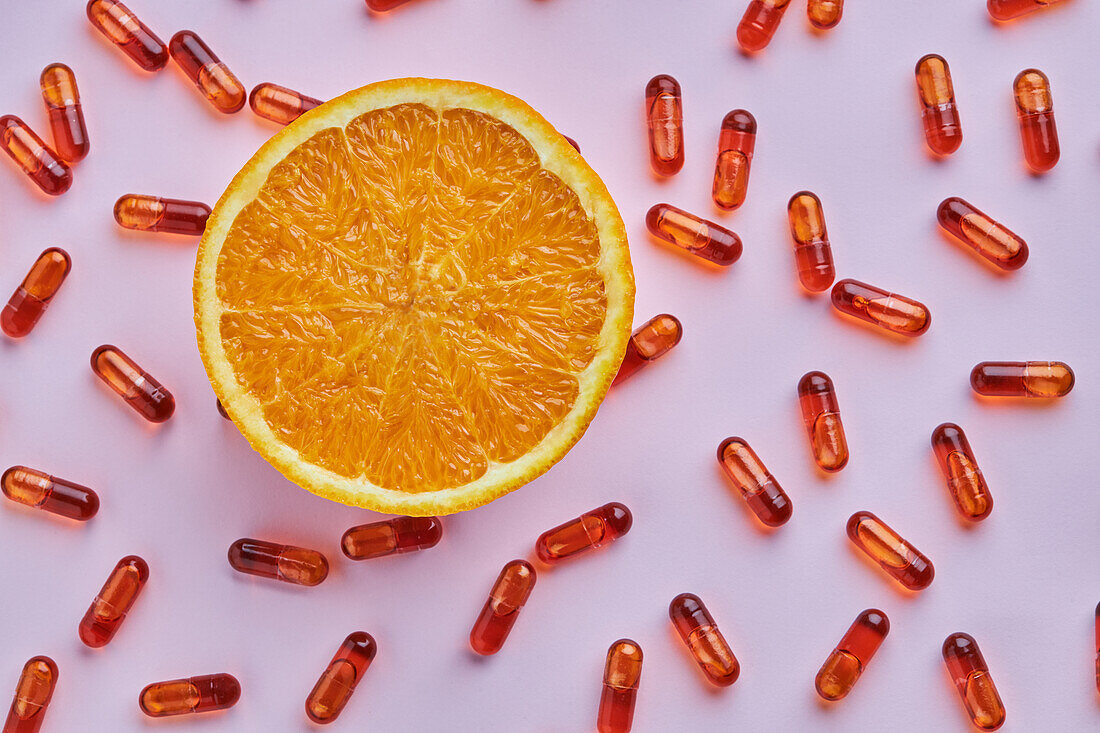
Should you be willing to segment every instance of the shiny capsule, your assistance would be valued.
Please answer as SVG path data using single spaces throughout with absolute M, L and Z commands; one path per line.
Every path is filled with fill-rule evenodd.
M 906 336 L 919 336 L 928 330 L 931 318 L 927 306 L 917 301 L 852 279 L 845 279 L 836 283 L 831 294 L 832 305 L 839 311 L 884 329 Z
M 186 714 L 210 712 L 230 708 L 239 701 L 241 690 L 238 680 L 228 673 L 213 674 L 150 684 L 141 691 L 139 698 L 139 706 L 144 713 L 151 717 L 166 717 Z
M 662 203 L 651 207 L 646 216 L 646 224 L 651 234 L 699 257 L 721 266 L 727 266 L 735 262 L 742 254 L 742 244 L 740 238 L 732 231 L 673 206 Z
M 809 21 L 814 27 L 820 30 L 827 30 L 836 26 L 841 20 L 843 9 L 843 0 L 809 0 L 807 10 Z
M 197 34 L 188 29 L 175 34 L 169 42 L 169 53 L 186 75 L 206 98 L 218 111 L 228 114 L 238 112 L 244 105 L 247 94 L 245 89 L 238 79 Z
M 968 715 L 975 726 L 982 730 L 991 731 L 999 729 L 1005 721 L 1006 712 L 981 651 L 972 636 L 964 633 L 955 633 L 947 637 L 943 645 L 942 652 L 947 669 L 958 691 Z
M 770 42 L 781 20 L 790 0 L 751 0 L 737 28 L 736 34 L 739 45 L 745 52 L 756 52 L 765 48 Z
M 248 98 L 250 107 L 256 115 L 283 125 L 287 125 L 306 112 L 320 105 L 322 101 L 302 94 L 288 88 L 271 83 L 261 83 L 253 88 Z
M 55 151 L 62 160 L 72 163 L 83 159 L 89 151 L 89 140 L 75 75 L 69 67 L 63 64 L 56 63 L 44 68 L 40 78 L 40 87 L 47 110 Z
M 987 0 L 987 8 L 990 16 L 996 20 L 1003 21 L 1011 20 L 1062 1 L 1060 0 Z
M 228 420 L 232 420 L 230 416 L 229 416 L 220 400 L 216 398 L 216 408 L 218 412 L 224 419 Z
M 708 680 L 714 685 L 725 687 L 733 684 L 739 676 L 740 666 L 731 648 L 717 627 L 707 608 L 698 596 L 688 593 L 683 593 L 675 597 L 669 607 L 669 615 L 674 627 Z
M 472 649 L 480 655 L 492 655 L 500 650 L 516 621 L 520 611 L 527 601 L 537 580 L 536 571 L 531 564 L 523 560 L 514 560 L 505 565 L 495 582 L 487 600 L 470 633 L 469 642 Z
M 1026 69 L 1017 76 L 1014 82 L 1014 93 L 1025 161 L 1031 170 L 1036 173 L 1042 173 L 1050 170 L 1056 165 L 1060 157 L 1060 146 L 1053 111 L 1052 98 L 1049 81 L 1044 73 L 1036 69 Z
M 324 724 L 334 722 L 349 700 L 357 685 L 370 666 L 376 654 L 377 647 L 374 638 L 366 632 L 355 632 L 347 636 L 306 699 L 305 708 L 307 716 L 315 723 Z
M 634 331 L 628 343 L 624 359 L 612 384 L 617 384 L 627 379 L 644 366 L 662 356 L 678 344 L 682 336 L 682 325 L 678 319 L 668 314 L 660 314 L 644 324 Z
M 581 151 L 579 144 L 573 139 L 567 136 L 563 136 L 568 143 L 580 154 Z
M 840 700 L 849 693 L 889 632 L 890 628 L 889 621 L 885 613 L 877 609 L 867 609 L 860 613 L 820 669 L 815 679 L 815 687 L 819 695 L 826 700 L 833 701 Z
M 937 215 L 940 226 L 954 237 L 968 246 L 994 265 L 1006 271 L 1011 271 L 1021 268 L 1026 262 L 1029 255 L 1028 246 L 1023 239 L 964 200 L 957 197 L 951 197 L 944 200 L 938 208 Z
M 821 469 L 830 472 L 839 471 L 848 463 L 849 451 L 843 426 L 840 416 L 833 382 L 824 372 L 813 371 L 804 375 L 799 381 L 797 390 L 801 411 L 809 437 L 814 460 Z
M 961 124 L 954 94 L 950 69 L 945 59 L 937 54 L 929 54 L 918 60 L 915 71 L 918 93 L 921 109 L 921 115 L 926 143 L 933 153 L 943 156 L 950 155 L 960 147 L 962 140 Z
M 13 702 L 3 729 L 3 733 L 37 733 L 40 729 L 53 694 L 59 673 L 57 666 L 51 658 L 44 656 L 36 656 L 26 662 L 16 686 Z
M 148 564 L 140 557 L 132 555 L 123 558 L 118 562 L 100 591 L 93 601 L 78 627 L 78 635 L 82 642 L 89 647 L 99 648 L 110 642 L 148 580 L 149 572 Z
M 974 457 L 972 449 L 964 432 L 959 426 L 952 423 L 942 423 L 932 433 L 931 442 L 937 461 L 945 478 L 952 497 L 961 516 L 970 521 L 979 521 L 988 516 L 993 507 L 993 499 L 983 476 Z
M 680 171 L 684 163 L 684 153 L 682 99 L 680 84 L 672 77 L 664 73 L 651 78 L 646 87 L 645 98 L 651 164 L 654 171 L 663 176 L 670 176 Z
M 599 733 L 629 733 L 632 727 L 635 706 L 643 661 L 643 655 L 640 646 L 631 639 L 620 639 L 612 644 L 608 651 L 603 679 L 603 685 L 597 719 L 597 729 Z
M 1097 650 L 1096 661 L 1096 684 L 1098 692 L 1100 692 L 1100 603 L 1098 603 L 1095 612 L 1095 645 Z
M 372 10 L 382 12 L 390 10 L 408 2 L 410 0 L 366 0 L 367 6 Z
M 90 0 L 86 7 L 87 16 L 94 26 L 143 70 L 153 72 L 165 67 L 168 60 L 168 50 L 164 43 L 122 3 L 115 0 Z
M 320 584 L 327 576 L 329 569 L 328 561 L 321 552 L 313 550 L 248 538 L 242 538 L 231 545 L 228 552 L 228 560 L 231 566 L 239 572 L 311 587 Z
M 617 502 L 611 502 L 545 532 L 536 540 L 536 554 L 543 563 L 552 564 L 588 550 L 599 548 L 625 535 L 632 527 L 632 514 L 626 506 Z
M 60 288 L 71 269 L 71 259 L 65 250 L 53 247 L 45 250 L 40 254 L 24 279 L 0 313 L 0 326 L 6 335 L 13 338 L 22 338 L 30 333 Z
M 175 404 L 174 398 L 168 390 L 116 347 L 108 344 L 98 347 L 91 355 L 91 366 L 94 373 L 124 399 L 123 400 L 148 421 L 158 423 L 168 420 L 174 412 Z
M 126 194 L 117 200 L 114 207 L 114 217 L 117 223 L 124 228 L 143 231 L 199 236 L 204 233 L 207 221 L 211 213 L 211 208 L 200 202 L 162 198 L 146 195 Z
M 792 512 L 791 502 L 779 484 L 769 472 L 749 445 L 740 437 L 729 437 L 719 445 L 717 455 L 719 463 L 726 475 L 740 491 L 743 499 L 754 514 L 762 523 L 770 527 L 777 527 L 783 525 L 790 519 Z
M 342 535 L 341 548 L 345 555 L 351 560 L 366 560 L 430 548 L 438 544 L 442 536 L 442 522 L 436 517 L 397 517 L 393 519 L 361 525 L 349 529 Z
M 756 119 L 747 110 L 737 109 L 728 113 L 723 120 L 720 131 L 717 156 L 712 191 L 712 195 L 715 205 L 724 210 L 730 211 L 740 207 L 746 199 L 751 163 L 754 151 L 757 131 Z
M 80 521 L 86 521 L 92 518 L 98 511 L 100 503 L 98 495 L 91 489 L 68 481 L 51 476 L 41 471 L 23 466 L 13 466 L 5 471 L 0 479 L 3 494 L 10 500 L 55 514 Z
M 790 229 L 794 244 L 795 259 L 799 280 L 803 287 L 811 292 L 823 292 L 831 286 L 835 278 L 835 269 L 820 199 L 813 192 L 801 191 L 792 196 L 788 204 L 788 216 Z
M 851 516 L 847 524 L 847 533 L 851 541 L 869 557 L 877 563 L 892 577 L 908 589 L 918 591 L 928 587 L 934 579 L 934 567 L 929 559 L 872 513 L 860 510 Z
M 66 192 L 72 184 L 72 173 L 70 167 L 32 130 L 19 118 L 13 115 L 5 115 L 0 118 L 0 145 L 30 179 L 45 193 L 52 196 L 57 196 Z
M 1071 368 L 1063 362 L 1051 361 L 1030 361 L 1028 362 L 981 362 L 974 367 L 971 373 L 970 380 L 973 390 L 979 394 L 987 396 L 1041 398 L 1054 398 L 1063 397 L 1071 391 L 1075 382 L 1075 376 Z

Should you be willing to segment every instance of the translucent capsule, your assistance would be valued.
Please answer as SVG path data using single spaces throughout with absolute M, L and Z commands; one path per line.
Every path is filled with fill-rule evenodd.
M 855 317 L 886 330 L 907 336 L 919 336 L 928 330 L 931 319 L 930 313 L 925 305 L 919 302 L 855 280 L 845 279 L 836 283 L 832 290 L 831 299 L 834 307 L 841 312 Z
M 480 655 L 492 655 L 500 650 L 515 623 L 520 611 L 530 596 L 537 579 L 534 567 L 524 560 L 514 560 L 505 565 L 494 584 L 487 600 L 470 633 L 469 642 L 472 649 Z
M 36 324 L 63 283 L 71 268 L 71 260 L 66 251 L 60 248 L 53 247 L 45 250 L 40 254 L 24 279 L 0 313 L 0 326 L 6 335 L 13 338 L 20 338 L 29 334 Z
M 990 731 L 999 729 L 1005 721 L 1006 712 L 981 651 L 973 637 L 964 633 L 955 633 L 947 637 L 943 645 L 942 652 L 947 669 L 962 699 L 965 708 L 974 725 L 980 729 Z
M 54 149 L 60 158 L 70 163 L 82 160 L 89 152 L 89 140 L 75 77 L 71 69 L 64 64 L 56 63 L 44 68 L 40 78 L 40 87 L 46 106 L 54 143 Z
M 1049 81 L 1044 73 L 1036 69 L 1026 69 L 1017 76 L 1014 82 L 1014 92 L 1025 161 L 1034 173 L 1042 173 L 1050 170 L 1056 165 L 1060 157 L 1060 148 L 1053 111 L 1052 98 Z
M 202 40 L 197 34 L 188 29 L 175 34 L 169 42 L 169 53 L 186 75 L 206 98 L 218 111 L 228 114 L 238 112 L 244 105 L 247 94 L 245 89 L 239 80 Z
M 372 10 L 382 12 L 390 10 L 404 4 L 410 0 L 366 0 L 367 6 Z
M 168 60 L 168 51 L 164 43 L 122 3 L 115 0 L 90 0 L 86 9 L 88 18 L 97 29 L 120 49 L 143 70 L 153 72 L 165 67 Z
M 210 712 L 230 708 L 238 702 L 241 692 L 240 684 L 234 676 L 224 673 L 154 683 L 147 686 L 140 692 L 139 703 L 142 712 L 151 717 L 164 717 L 187 714 Z
M 777 29 L 790 0 L 751 0 L 737 28 L 736 34 L 739 45 L 745 52 L 756 52 L 762 50 L 768 45 Z
M 646 86 L 645 97 L 651 165 L 654 171 L 663 176 L 670 176 L 680 171 L 684 163 L 684 151 L 681 85 L 672 77 L 663 73 L 652 78 Z
M 366 560 L 430 548 L 438 544 L 442 536 L 442 524 L 438 517 L 397 517 L 393 519 L 361 525 L 348 529 L 342 536 L 341 547 L 344 554 L 351 560 Z
M 62 516 L 80 521 L 86 521 L 92 518 L 98 511 L 100 503 L 98 496 L 92 489 L 61 479 L 49 475 L 44 472 L 22 466 L 13 466 L 6 470 L 0 478 L 0 487 L 7 498 L 18 503 L 37 508 Z
M 698 596 L 688 593 L 683 593 L 675 597 L 669 607 L 669 615 L 674 627 L 709 681 L 715 685 L 725 687 L 733 684 L 739 676 L 740 666 L 731 648 L 717 627 L 707 608 Z
M 717 207 L 729 211 L 739 207 L 745 202 L 752 158 L 754 153 L 757 125 L 755 118 L 746 110 L 738 109 L 730 112 L 723 119 L 720 131 L 715 171 L 712 189 L 712 197 Z
M 777 527 L 783 525 L 790 519 L 792 512 L 791 502 L 779 484 L 769 472 L 749 445 L 740 437 L 728 437 L 719 445 L 717 455 L 719 463 L 727 476 L 739 489 L 744 500 L 756 517 L 764 524 L 770 527 Z
M 801 411 L 809 437 L 814 460 L 821 469 L 830 472 L 839 471 L 848 463 L 849 451 L 843 426 L 840 416 L 833 382 L 824 372 L 812 371 L 800 378 L 797 389 Z
M 287 125 L 306 112 L 320 105 L 322 101 L 305 95 L 285 87 L 270 83 L 261 83 L 253 88 L 249 96 L 249 104 L 254 113 L 259 116 L 283 125 Z
M 305 702 L 306 715 L 315 723 L 324 724 L 334 722 L 347 703 L 360 680 L 370 666 L 376 654 L 377 647 L 374 638 L 366 632 L 354 632 L 346 638 L 315 685 Z
M 990 16 L 996 20 L 1007 21 L 1057 3 L 1062 0 L 988 0 L 987 7 Z
M 127 194 L 118 199 L 114 207 L 114 218 L 119 225 L 127 229 L 197 236 L 204 234 L 207 221 L 211 213 L 210 207 L 200 202 L 170 199 L 145 195 Z
M 926 143 L 933 153 L 943 156 L 949 155 L 958 149 L 962 141 L 961 123 L 955 99 L 949 66 L 944 58 L 936 54 L 929 54 L 918 60 L 915 71 L 919 99 L 921 106 L 921 115 Z
M 740 238 L 733 232 L 713 222 L 701 218 L 669 204 L 662 203 L 651 207 L 646 216 L 646 226 L 652 234 L 662 240 L 675 245 L 701 258 L 721 266 L 727 266 L 735 262 L 742 254 L 742 244 Z
M 623 638 L 613 643 L 608 651 L 603 679 L 603 685 L 597 719 L 597 729 L 599 733 L 629 733 L 632 727 L 635 706 L 643 661 L 643 655 L 640 646 L 632 640 Z
M 581 151 L 579 144 L 573 139 L 567 136 L 564 136 L 567 142 L 580 154 Z
M 945 478 L 952 497 L 961 516 L 969 521 L 979 521 L 988 516 L 993 507 L 993 499 L 983 476 L 974 457 L 972 449 L 964 432 L 958 425 L 951 423 L 942 423 L 932 432 L 931 443 L 938 463 Z
M 816 28 L 820 30 L 827 30 L 836 26 L 841 20 L 843 9 L 843 0 L 809 0 L 807 10 L 809 21 Z
M 791 234 L 794 241 L 794 253 L 799 280 L 803 287 L 812 292 L 823 292 L 831 286 L 835 278 L 835 270 L 820 199 L 814 193 L 807 191 L 800 191 L 792 196 L 788 204 L 788 215 Z
M 321 552 L 313 550 L 248 538 L 242 538 L 231 545 L 228 552 L 228 560 L 231 566 L 239 572 L 311 587 L 320 584 L 327 576 L 329 569 L 328 561 Z
M 231 421 L 231 419 L 220 400 L 216 398 L 216 408 L 220 415 L 225 419 Z
M 1031 361 L 1027 362 L 981 362 L 974 367 L 969 378 L 974 391 L 984 396 L 1042 398 L 1054 398 L 1063 397 L 1071 391 L 1075 382 L 1075 376 L 1071 368 L 1063 362 L 1053 361 Z
M 89 647 L 99 648 L 110 642 L 133 605 L 148 579 L 149 571 L 148 564 L 140 557 L 131 555 L 123 558 L 118 562 L 100 591 L 91 604 L 78 627 L 78 635 L 82 642 Z
M 889 621 L 885 613 L 877 609 L 867 609 L 860 613 L 820 669 L 815 679 L 815 687 L 821 697 L 830 701 L 840 700 L 849 693 L 889 632 L 890 626 Z
M 26 662 L 16 686 L 13 702 L 3 729 L 3 733 L 37 733 L 40 729 L 53 694 L 59 673 L 57 666 L 51 658 L 44 656 L 36 656 Z
M 174 412 L 175 402 L 171 393 L 156 380 L 116 347 L 108 344 L 98 347 L 91 355 L 91 366 L 94 373 L 117 393 L 137 412 L 150 422 L 159 423 L 168 420 Z
M 0 145 L 32 181 L 45 193 L 52 196 L 57 196 L 66 192 L 72 184 L 72 173 L 70 167 L 32 130 L 19 118 L 13 115 L 5 115 L 0 118 Z
M 644 366 L 662 356 L 678 344 L 682 336 L 682 325 L 678 319 L 668 314 L 660 314 L 636 329 L 628 342 L 625 357 L 612 384 L 617 384 L 627 379 Z
M 581 515 L 577 518 L 562 524 L 541 534 L 536 542 L 536 554 L 543 563 L 552 564 L 585 551 L 601 547 L 619 538 L 628 532 L 632 525 L 632 514 L 626 506 L 617 502 L 611 502 Z
M 1026 263 L 1029 253 L 1028 246 L 1024 240 L 996 221 L 961 198 L 951 197 L 944 200 L 938 208 L 937 216 L 941 227 L 990 262 L 1003 270 L 1012 271 L 1020 268 Z
M 860 510 L 851 516 L 847 524 L 847 533 L 852 542 L 869 557 L 877 563 L 892 577 L 908 589 L 918 591 L 928 587 L 934 579 L 934 567 L 929 559 L 872 513 Z

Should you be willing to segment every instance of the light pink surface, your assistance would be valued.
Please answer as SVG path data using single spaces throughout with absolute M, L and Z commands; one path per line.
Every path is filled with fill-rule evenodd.
M 70 192 L 55 201 L 40 195 L 6 159 L 0 160 L 0 288 L 13 289 L 41 249 L 59 244 L 73 256 L 73 274 L 31 337 L 0 343 L 0 464 L 29 464 L 98 489 L 103 509 L 84 527 L 0 501 L 0 690 L 11 689 L 26 658 L 48 653 L 62 672 L 43 731 L 295 731 L 309 729 L 302 702 L 345 634 L 361 628 L 378 639 L 379 655 L 336 727 L 387 732 L 593 730 L 605 649 L 622 635 L 638 640 L 646 652 L 635 731 L 966 731 L 970 727 L 940 659 L 940 644 L 954 630 L 977 637 L 1009 711 L 1005 731 L 1084 731 L 1100 724 L 1093 670 L 1093 608 L 1100 595 L 1097 571 L 1097 277 L 1095 202 L 1100 199 L 1099 5 L 1076 0 L 1000 28 L 991 25 L 981 0 L 851 1 L 838 28 L 815 36 L 795 0 L 770 48 L 753 60 L 739 55 L 733 40 L 742 0 L 418 0 L 384 17 L 368 13 L 360 0 L 291 3 L 262 0 L 132 1 L 132 7 L 165 40 L 182 27 L 196 30 L 249 87 L 270 80 L 324 98 L 384 77 L 419 75 L 476 80 L 516 93 L 577 141 L 618 202 L 629 231 L 638 287 L 636 324 L 664 310 L 683 320 L 686 337 L 665 359 L 613 390 L 582 442 L 550 474 L 490 506 L 446 520 L 444 541 L 433 551 L 356 564 L 338 552 L 341 531 L 378 516 L 316 498 L 281 478 L 219 415 L 196 350 L 191 311 L 192 239 L 123 232 L 111 219 L 114 199 L 128 191 L 215 202 L 229 179 L 276 128 L 245 110 L 230 118 L 214 112 L 175 67 L 144 75 L 91 28 L 78 1 L 7 2 L 0 28 L 0 108 L 47 132 L 36 80 L 45 64 L 63 60 L 78 74 L 93 147 Z M 840 277 L 855 277 L 922 300 L 934 314 L 929 333 L 905 344 L 833 315 L 826 297 L 806 297 L 796 285 L 784 204 L 803 187 L 822 197 Z M 636 514 L 631 534 L 604 550 L 543 574 L 509 641 L 495 658 L 477 660 L 465 645 L 469 629 L 503 563 L 528 554 L 539 532 L 609 500 L 623 500 Z M 1017 274 L 1000 277 L 938 232 L 934 209 L 949 194 L 964 197 L 1028 239 L 1031 261 Z M 933 559 L 937 579 L 920 596 L 905 596 L 850 548 L 843 522 L 856 509 L 873 510 Z M 1054 404 L 980 403 L 967 387 L 970 367 L 985 359 L 1061 359 L 1077 371 L 1076 390 Z M 643 213 L 659 200 L 699 212 L 735 229 L 745 241 L 745 255 L 727 271 L 711 271 L 647 237 Z M 792 497 L 792 522 L 771 534 L 760 532 L 715 465 L 715 446 L 731 433 L 748 440 Z M 1024 172 L 1010 86 L 1016 72 L 1032 65 L 1050 76 L 1064 155 L 1056 170 L 1038 180 Z M 946 419 L 964 426 L 995 497 L 995 511 L 978 527 L 961 527 L 928 446 L 932 428 Z M 741 680 L 724 692 L 709 688 L 668 624 L 667 603 L 684 590 L 702 596 L 742 662 Z M 814 673 L 859 611 L 875 605 L 889 613 L 893 630 L 852 694 L 838 705 L 824 706 L 813 692 Z M 824 478 L 812 463 L 795 397 L 796 381 L 811 368 L 827 371 L 836 384 L 853 456 L 843 473 Z M 243 699 L 232 711 L 175 723 L 146 720 L 137 708 L 137 692 L 150 681 L 223 671 L 241 679 Z M 945 163 L 925 156 L 912 69 L 926 52 L 940 52 L 951 63 L 964 131 L 963 148 Z M 684 90 L 687 164 L 671 181 L 655 181 L 647 165 L 641 98 L 645 81 L 660 71 L 676 75 Z M 224 557 L 230 542 L 246 535 L 314 547 L 328 554 L 333 572 L 317 589 L 298 588 L 233 573 Z M 118 344 L 176 394 L 177 414 L 160 428 L 145 424 L 91 375 L 87 356 L 104 341 Z M 736 106 L 753 111 L 760 129 L 747 203 L 734 215 L 719 215 L 709 198 L 719 120 Z M 76 625 L 116 560 L 131 552 L 149 561 L 151 580 L 113 643 L 94 652 L 77 641 Z

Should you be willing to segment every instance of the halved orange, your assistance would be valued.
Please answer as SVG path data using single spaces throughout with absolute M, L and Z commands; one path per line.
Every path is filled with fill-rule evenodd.
M 634 286 L 623 222 L 604 184 L 561 134 L 523 101 L 498 90 L 464 81 L 398 79 L 365 86 L 312 110 L 269 140 L 233 179 L 210 218 L 198 254 L 194 283 L 195 314 L 200 351 L 214 390 L 249 444 L 288 478 L 320 496 L 385 512 L 413 515 L 449 513 L 487 503 L 542 474 L 565 454 L 589 425 L 623 357 L 631 326 Z

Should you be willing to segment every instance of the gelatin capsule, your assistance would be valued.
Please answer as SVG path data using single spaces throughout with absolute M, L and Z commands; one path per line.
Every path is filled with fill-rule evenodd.
M 987 7 L 990 16 L 996 20 L 1007 21 L 1057 3 L 1062 0 L 988 0 Z
M 216 398 L 216 408 L 220 415 L 225 419 L 231 421 L 231 419 L 220 400 Z
M 567 142 L 580 154 L 581 151 L 579 144 L 573 139 L 567 136 L 564 136 Z
M 531 564 L 523 560 L 514 560 L 505 565 L 495 582 L 487 600 L 470 633 L 469 642 L 472 649 L 480 655 L 492 655 L 500 650 L 514 625 L 520 611 L 527 601 L 537 580 L 536 571 Z
M 56 63 L 44 68 L 40 78 L 40 87 L 46 105 L 56 153 L 63 160 L 72 163 L 83 159 L 89 151 L 89 140 L 75 76 L 70 68 L 64 64 Z
M 652 78 L 646 86 L 645 96 L 651 164 L 654 171 L 663 176 L 670 176 L 680 171 L 684 163 L 684 151 L 681 85 L 672 77 L 663 73 Z
M 168 60 L 168 50 L 164 43 L 124 4 L 115 0 L 90 0 L 86 7 L 87 16 L 94 26 L 143 70 L 151 72 L 158 71 L 166 65 Z
M 915 71 L 919 99 L 921 106 L 921 115 L 926 143 L 933 153 L 943 156 L 950 155 L 960 147 L 962 140 L 961 124 L 954 94 L 950 69 L 945 59 L 937 54 L 929 54 L 918 60 Z
M 343 553 L 351 560 L 366 560 L 430 548 L 438 544 L 442 536 L 442 524 L 438 517 L 397 517 L 393 519 L 356 526 L 349 529 L 342 536 L 341 545 Z
M 723 119 L 720 131 L 715 171 L 712 189 L 712 197 L 717 207 L 728 211 L 739 207 L 745 202 L 752 158 L 754 153 L 757 125 L 755 118 L 747 110 L 737 109 L 728 113 Z
M 961 198 L 951 197 L 944 200 L 938 208 L 937 217 L 941 227 L 990 262 L 1003 270 L 1012 271 L 1020 268 L 1027 262 L 1029 251 L 1026 242 L 1017 235 Z
M 175 402 L 171 393 L 156 380 L 116 347 L 110 344 L 99 346 L 91 355 L 91 365 L 93 372 L 117 393 L 137 412 L 150 422 L 159 423 L 168 420 L 174 412 Z
M 839 471 L 848 463 L 849 451 L 843 426 L 840 416 L 833 382 L 824 372 L 812 371 L 801 377 L 797 388 L 800 407 L 809 438 L 815 462 L 822 469 L 829 472 Z
M 885 613 L 877 609 L 867 609 L 860 613 L 820 669 L 815 679 L 815 686 L 819 695 L 826 700 L 835 701 L 844 698 L 851 690 L 889 632 L 890 626 L 889 621 Z
M 92 489 L 61 479 L 49 475 L 44 472 L 22 466 L 13 466 L 6 470 L 0 479 L 3 493 L 10 500 L 79 521 L 87 521 L 97 514 L 100 504 L 98 496 Z
M 961 516 L 970 521 L 979 521 L 988 516 L 993 507 L 993 500 L 987 485 L 975 459 L 972 449 L 964 432 L 958 425 L 951 423 L 942 423 L 932 432 L 931 443 L 938 463 L 945 478 L 952 497 Z
M 551 564 L 591 549 L 599 548 L 625 535 L 632 527 L 632 514 L 626 506 L 617 502 L 611 502 L 583 514 L 576 518 L 542 533 L 536 542 L 536 554 L 543 563 Z
M 745 52 L 757 52 L 765 48 L 770 42 L 781 20 L 790 0 L 751 0 L 737 28 L 736 34 L 739 45 Z
M 183 30 L 173 36 L 169 44 L 169 53 L 186 75 L 206 98 L 218 111 L 228 114 L 238 112 L 244 105 L 247 94 L 245 88 L 233 73 L 193 31 Z
M 801 191 L 792 196 L 788 204 L 788 215 L 791 234 L 794 242 L 795 259 L 799 280 L 803 287 L 811 292 L 823 292 L 831 286 L 835 278 L 835 270 L 821 203 L 816 195 L 808 191 Z
M 51 658 L 44 656 L 36 656 L 26 662 L 16 686 L 13 702 L 3 729 L 3 733 L 37 733 L 40 729 L 53 694 L 59 673 L 57 666 Z
M 843 0 L 809 0 L 807 10 L 809 21 L 816 28 L 820 30 L 827 30 L 836 26 L 841 20 L 843 9 Z
M 1060 157 L 1060 148 L 1053 111 L 1052 98 L 1049 81 L 1044 73 L 1036 69 L 1026 69 L 1017 76 L 1014 82 L 1014 92 L 1025 160 L 1030 169 L 1036 173 L 1042 173 L 1050 170 L 1056 165 Z
M 72 175 L 70 167 L 32 130 L 19 118 L 13 115 L 5 115 L 0 118 L 0 145 L 32 181 L 45 193 L 52 196 L 57 196 L 66 192 L 72 184 Z
M 374 638 L 366 632 L 355 632 L 347 636 L 306 699 L 305 706 L 307 716 L 315 723 L 326 724 L 335 721 L 350 698 L 360 680 L 370 666 L 376 654 L 377 647 Z
M 717 627 L 711 614 L 698 596 L 688 593 L 683 593 L 675 597 L 669 607 L 669 615 L 674 627 L 709 681 L 715 685 L 724 687 L 732 685 L 738 678 L 741 667 L 731 648 Z
M 641 672 L 643 656 L 640 646 L 632 640 L 623 638 L 613 643 L 608 651 L 603 679 L 603 685 L 597 719 L 597 730 L 601 733 L 629 733 L 632 727 L 634 712 Z
M 612 384 L 617 384 L 627 379 L 644 366 L 662 356 L 678 344 L 682 336 L 682 325 L 678 319 L 668 314 L 660 314 L 636 329 L 628 342 L 625 357 Z
M 230 708 L 239 701 L 241 690 L 238 680 L 230 674 L 222 673 L 154 683 L 146 686 L 140 693 L 139 704 L 142 711 L 150 717 L 164 717 L 187 714 L 210 712 Z
M 261 83 L 253 88 L 249 96 L 249 104 L 254 113 L 259 116 L 283 125 L 287 125 L 306 112 L 320 105 L 322 101 L 305 95 L 285 87 L 270 83 Z
M 662 240 L 675 245 L 701 258 L 721 266 L 727 266 L 735 262 L 742 254 L 742 244 L 740 238 L 733 232 L 713 222 L 701 218 L 669 204 L 662 203 L 651 207 L 646 216 L 646 224 L 651 234 Z
M 930 313 L 924 304 L 906 297 L 851 279 L 845 279 L 836 283 L 831 294 L 832 303 L 837 310 L 889 331 L 908 336 L 919 336 L 928 330 L 931 319 Z
M 242 538 L 232 544 L 228 552 L 228 560 L 231 566 L 239 572 L 312 587 L 321 583 L 327 576 L 329 569 L 328 561 L 321 552 L 313 550 L 248 538 Z
M 6 305 L 0 313 L 0 326 L 6 335 L 13 338 L 22 338 L 30 333 L 60 288 L 71 269 L 71 260 L 67 252 L 61 248 L 51 247 L 41 253 L 20 285 L 15 291 Z
M 409 0 L 366 0 L 367 6 L 372 10 L 382 12 L 390 10 L 406 3 Z
M 972 636 L 964 633 L 955 633 L 947 637 L 943 645 L 942 652 L 947 669 L 959 693 L 969 717 L 977 728 L 988 731 L 998 730 L 1005 722 L 1006 712 L 981 651 Z
M 739 489 L 744 500 L 756 517 L 764 524 L 770 527 L 777 527 L 783 525 L 791 518 L 792 506 L 789 498 L 752 449 L 744 440 L 738 437 L 728 437 L 719 445 L 717 455 L 719 463 L 727 476 Z
M 929 559 L 872 513 L 860 510 L 851 516 L 847 524 L 847 533 L 852 542 L 902 585 L 911 590 L 922 590 L 930 585 L 934 577 L 934 567 Z
M 140 557 L 131 555 L 123 558 L 118 562 L 100 591 L 91 604 L 78 627 L 78 635 L 82 642 L 89 647 L 99 648 L 110 642 L 148 580 L 149 571 L 148 564 Z
M 1095 612 L 1095 629 L 1097 654 L 1096 661 L 1096 684 L 1098 692 L 1100 692 L 1100 603 L 1098 603 Z
M 200 202 L 162 198 L 146 195 L 126 194 L 118 199 L 114 207 L 114 218 L 119 225 L 128 229 L 196 236 L 200 236 L 204 233 L 207 221 L 211 213 L 210 207 Z
M 1075 382 L 1075 376 L 1071 368 L 1063 362 L 1053 361 L 1031 361 L 1027 362 L 981 362 L 972 369 L 970 380 L 973 390 L 979 394 L 987 396 L 1041 398 L 1054 398 L 1063 397 L 1071 391 Z

